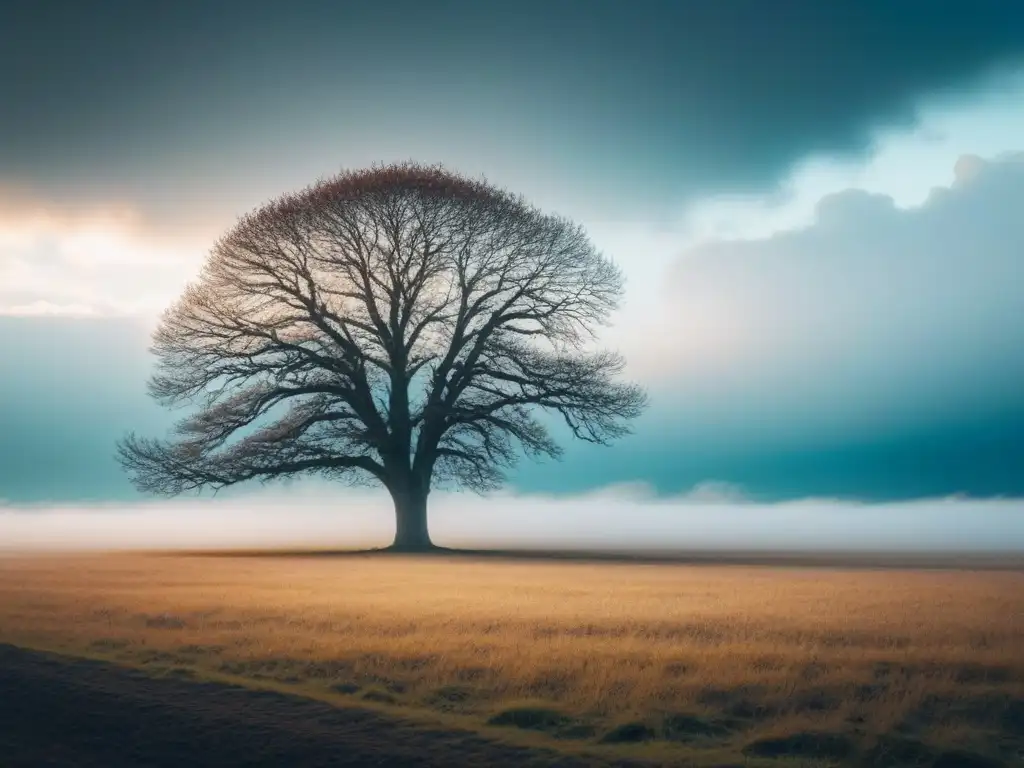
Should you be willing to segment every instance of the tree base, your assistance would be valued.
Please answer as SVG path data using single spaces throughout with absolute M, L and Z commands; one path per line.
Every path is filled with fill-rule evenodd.
M 386 553 L 423 554 L 437 554 L 451 552 L 448 548 L 438 546 L 431 543 L 419 543 L 415 544 L 405 543 L 400 544 L 393 544 L 375 551 Z

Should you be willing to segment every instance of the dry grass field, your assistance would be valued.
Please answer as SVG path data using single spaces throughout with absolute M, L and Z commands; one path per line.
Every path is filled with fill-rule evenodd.
M 922 570 L 515 561 L 400 557 L 247 557 L 121 554 L 0 559 L 0 642 L 117 660 L 168 674 L 251 681 L 346 705 L 390 708 L 433 723 L 446 722 L 525 743 L 546 743 L 566 752 L 643 757 L 663 764 L 829 764 L 969 766 L 1024 765 L 1024 573 L 1018 571 Z

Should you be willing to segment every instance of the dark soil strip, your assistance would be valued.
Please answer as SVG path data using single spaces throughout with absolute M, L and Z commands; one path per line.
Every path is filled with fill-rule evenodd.
M 230 685 L 171 678 L 155 678 L 135 670 L 104 663 L 40 653 L 0 644 L 0 764 L 3 768 L 86 766 L 113 768 L 152 766 L 555 766 L 570 768 L 598 765 L 594 758 L 580 759 L 498 743 L 467 731 L 450 731 L 419 727 L 410 722 L 368 710 L 341 708 L 296 696 L 256 691 Z

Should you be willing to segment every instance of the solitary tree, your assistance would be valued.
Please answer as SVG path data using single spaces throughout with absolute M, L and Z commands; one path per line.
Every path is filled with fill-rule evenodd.
M 406 163 L 342 174 L 272 202 L 244 217 L 214 245 L 199 277 L 164 314 L 152 340 L 158 366 L 149 384 L 150 393 L 165 406 L 193 405 L 167 441 L 127 436 L 118 446 L 119 458 L 140 490 L 168 495 L 303 474 L 382 483 L 393 497 L 396 519 L 395 549 L 430 549 L 426 499 L 433 483 L 461 484 L 478 491 L 496 488 L 519 454 L 558 456 L 561 450 L 536 412 L 543 409 L 560 417 L 577 438 L 603 444 L 628 432 L 627 422 L 643 410 L 646 395 L 637 386 L 615 381 L 625 362 L 619 355 L 589 348 L 594 333 L 617 305 L 623 285 L 620 269 L 595 250 L 580 227 L 564 219 L 544 214 L 517 196 L 433 166 Z

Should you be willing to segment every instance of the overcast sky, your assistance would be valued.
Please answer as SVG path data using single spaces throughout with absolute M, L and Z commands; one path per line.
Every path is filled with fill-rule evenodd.
M 159 313 L 195 274 L 214 239 L 248 209 L 342 168 L 406 159 L 435 162 L 521 192 L 543 208 L 574 217 L 627 274 L 627 299 L 604 341 L 627 355 L 630 375 L 648 386 L 653 404 L 633 435 L 610 450 L 571 445 L 562 463 L 524 464 L 512 475 L 512 492 L 564 497 L 626 482 L 672 499 L 710 482 L 763 505 L 815 497 L 890 504 L 951 496 L 1024 498 L 1024 4 L 1003 0 L 934 3 L 924 0 L 814 0 L 422 2 L 175 2 L 40 0 L 0 5 L 0 497 L 12 505 L 131 503 L 139 499 L 113 459 L 113 442 L 128 429 L 158 435 L 173 418 L 146 400 L 147 337 Z M 991 513 L 997 536 L 1007 518 Z

